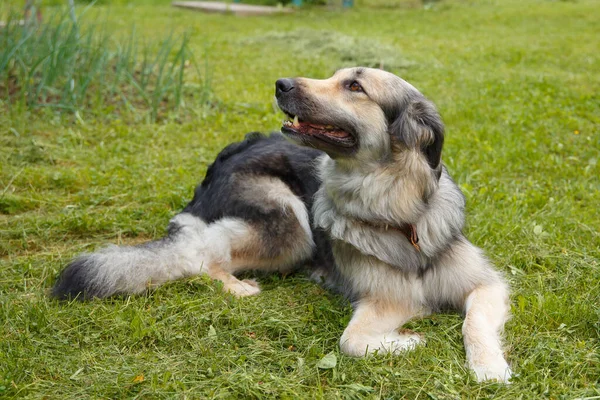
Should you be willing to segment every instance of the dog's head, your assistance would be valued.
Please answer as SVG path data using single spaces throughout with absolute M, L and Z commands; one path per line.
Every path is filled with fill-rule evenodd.
M 444 137 L 444 126 L 434 105 L 410 84 L 393 74 L 377 69 L 359 67 L 339 70 L 330 79 L 318 80 L 303 78 L 279 79 L 276 84 L 276 96 L 279 107 L 291 119 L 283 123 L 282 132 L 297 142 L 323 150 L 333 158 L 340 160 L 387 160 L 404 151 L 411 150 L 418 151 L 429 165 L 438 175 L 441 170 L 441 154 Z

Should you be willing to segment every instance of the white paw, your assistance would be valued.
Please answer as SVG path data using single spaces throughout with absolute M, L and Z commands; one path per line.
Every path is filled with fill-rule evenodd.
M 420 344 L 424 344 L 424 339 L 419 335 L 415 333 L 399 333 L 394 332 L 380 336 L 372 336 L 350 337 L 343 335 L 340 341 L 340 348 L 345 354 L 356 357 L 360 357 L 375 354 L 397 354 L 403 351 L 411 350 Z
M 512 376 L 512 372 L 505 360 L 503 358 L 486 364 L 475 365 L 471 364 L 470 367 L 475 374 L 478 382 L 482 382 L 491 380 L 495 380 L 501 383 L 509 384 L 509 381 Z
M 380 344 L 379 348 L 370 351 L 370 353 L 374 352 L 389 353 L 396 354 L 403 351 L 411 350 L 421 344 L 424 344 L 424 339 L 419 335 L 415 333 L 404 333 L 402 334 L 395 334 L 386 336 Z
M 255 295 L 259 294 L 261 291 L 256 280 L 252 279 L 245 279 L 245 280 L 234 282 L 236 283 L 227 284 L 224 286 L 224 290 L 233 294 L 238 297 L 243 297 Z

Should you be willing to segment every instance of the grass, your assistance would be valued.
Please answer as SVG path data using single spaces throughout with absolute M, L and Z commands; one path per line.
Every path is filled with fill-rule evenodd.
M 10 13 L 5 28 L 0 33 L 0 91 L 7 100 L 7 105 L 16 108 L 24 107 L 31 108 L 49 107 L 72 112 L 80 119 L 83 110 L 95 118 L 113 115 L 122 119 L 147 120 L 154 122 L 168 113 L 177 114 L 185 103 L 184 98 L 190 90 L 184 84 L 184 77 L 189 66 L 194 65 L 199 73 L 196 60 L 188 45 L 189 38 L 186 33 L 179 41 L 172 33 L 154 45 L 139 41 L 134 27 L 126 39 L 113 38 L 106 29 L 105 22 L 87 21 L 87 7 L 75 22 L 70 19 L 66 9 L 54 9 L 40 25 L 35 19 L 27 20 L 23 28 L 18 24 L 19 16 L 15 13 Z M 206 90 L 199 90 L 200 95 L 207 101 Z M 100 17 L 96 14 L 95 19 L 106 20 L 108 16 Z
M 171 8 L 168 4 L 95 6 L 88 16 L 110 15 L 105 28 L 116 35 L 130 35 L 132 23 L 148 43 L 158 43 L 171 33 L 189 32 L 189 45 L 194 54 L 206 54 L 215 106 L 207 109 L 200 97 L 190 97 L 185 107 L 202 110 L 193 118 L 130 121 L 105 117 L 99 108 L 82 108 L 85 122 L 52 108 L 16 107 L 0 97 L 0 397 L 13 398 L 415 398 L 454 399 L 459 398 L 556 399 L 600 397 L 600 218 L 600 165 L 600 53 L 595 1 L 447 1 L 426 8 L 392 8 L 361 4 L 349 11 L 307 9 L 290 16 L 247 18 L 195 13 Z M 161 236 L 169 218 L 184 206 L 219 148 L 253 130 L 277 130 L 282 117 L 272 109 L 274 80 L 284 76 L 326 77 L 346 62 L 341 55 L 286 49 L 276 35 L 301 29 L 336 32 L 334 39 L 351 37 L 396 50 L 406 63 L 393 69 L 420 89 L 438 105 L 448 127 L 444 161 L 468 197 L 468 236 L 485 250 L 509 279 L 512 289 L 512 318 L 506 327 L 506 351 L 517 375 L 511 386 L 475 382 L 465 367 L 459 315 L 441 314 L 410 323 L 409 328 L 426 334 L 427 346 L 399 356 L 355 360 L 339 354 L 337 342 L 352 312 L 347 303 L 301 277 L 260 276 L 263 292 L 257 298 L 237 299 L 221 292 L 218 284 L 200 277 L 172 283 L 147 295 L 65 305 L 48 299 L 47 292 L 61 268 L 76 254 L 109 243 L 135 243 Z M 318 369 L 318 362 L 332 351 L 338 361 L 332 369 Z M 203 76 L 190 73 L 186 83 L 203 91 Z

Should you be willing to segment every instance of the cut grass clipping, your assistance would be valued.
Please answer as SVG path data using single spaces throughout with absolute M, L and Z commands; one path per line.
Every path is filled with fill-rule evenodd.
M 126 40 L 116 40 L 108 33 L 105 25 L 86 22 L 83 14 L 74 23 L 64 9 L 46 17 L 46 21 L 39 25 L 33 20 L 20 27 L 16 14 L 10 14 L 5 28 L 0 30 L 0 92 L 10 106 L 24 106 L 31 109 L 46 107 L 72 112 L 80 119 L 83 110 L 101 115 L 154 122 L 168 115 L 178 115 L 185 103 L 185 97 L 193 95 L 191 89 L 183 83 L 187 68 L 193 66 L 198 77 L 202 77 L 188 45 L 188 35 L 168 35 L 155 46 L 138 41 L 134 27 Z M 200 104 L 207 104 L 210 92 L 207 83 L 193 89 L 194 96 L 200 96 Z
M 414 66 L 414 62 L 405 58 L 393 47 L 382 43 L 376 40 L 363 37 L 354 37 L 333 31 L 306 29 L 302 28 L 287 32 L 270 32 L 244 41 L 251 44 L 268 42 L 276 46 L 280 46 L 295 57 L 312 58 L 316 56 L 338 60 L 336 68 L 349 67 L 359 65 L 369 67 L 381 68 L 397 70 Z

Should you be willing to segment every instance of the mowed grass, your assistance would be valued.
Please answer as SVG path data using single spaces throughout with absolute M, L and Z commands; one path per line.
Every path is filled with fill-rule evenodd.
M 600 217 L 600 49 L 597 1 L 441 1 L 429 9 L 362 4 L 349 11 L 307 9 L 288 16 L 242 18 L 178 10 L 167 5 L 97 6 L 89 12 L 110 16 L 107 25 L 117 34 L 129 35 L 134 24 L 139 35 L 152 44 L 172 32 L 188 32 L 198 63 L 208 67 L 213 95 L 212 107 L 190 101 L 184 106 L 192 112 L 180 118 L 164 118 L 153 124 L 134 123 L 90 110 L 80 110 L 81 119 L 46 108 L 32 110 L 0 103 L 0 397 L 49 398 L 418 398 L 445 399 L 468 398 L 598 398 L 600 394 Z M 427 345 L 404 355 L 354 359 L 340 355 L 337 342 L 352 313 L 348 303 L 300 276 L 259 276 L 263 292 L 257 297 L 238 299 L 221 292 L 219 284 L 202 277 L 171 283 L 146 295 L 80 303 L 59 303 L 47 294 L 61 268 L 75 255 L 111 243 L 137 243 L 162 236 L 168 220 L 189 201 L 208 164 L 222 147 L 252 130 L 278 130 L 282 116 L 273 109 L 274 80 L 288 76 L 328 77 L 337 68 L 355 61 L 392 63 L 392 70 L 411 82 L 437 104 L 448 128 L 443 159 L 468 198 L 468 236 L 486 251 L 511 283 L 512 318 L 506 326 L 506 355 L 516 375 L 511 386 L 476 382 L 465 367 L 460 315 L 440 314 L 409 323 L 409 328 L 425 334 Z M 297 29 L 323 31 L 323 41 L 302 49 L 280 38 L 298 37 Z M 317 362 L 333 351 L 338 361 L 332 369 L 318 369 Z M 346 49 L 335 53 L 315 47 L 327 45 Z M 185 80 L 191 85 L 200 83 L 192 71 Z

